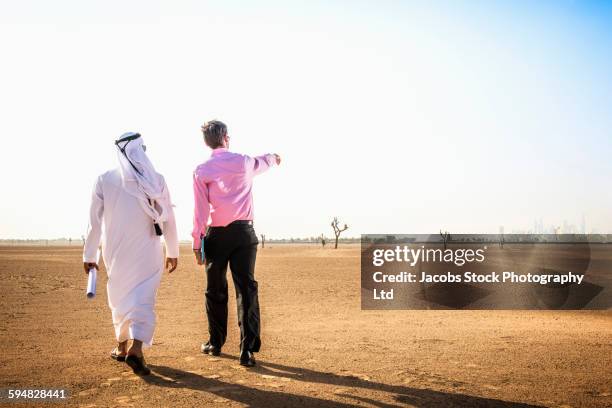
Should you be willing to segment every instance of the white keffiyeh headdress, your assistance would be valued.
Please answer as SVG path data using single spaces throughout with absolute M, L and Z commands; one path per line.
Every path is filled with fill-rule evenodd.
M 144 149 L 143 140 L 140 134 L 131 132 L 123 134 L 120 139 L 115 141 L 118 157 L 123 186 L 129 193 L 138 198 L 145 213 L 153 219 L 154 223 L 159 225 L 166 220 L 171 206 L 168 193 L 162 176 L 156 172 Z M 131 183 L 127 181 L 135 181 L 135 183 Z

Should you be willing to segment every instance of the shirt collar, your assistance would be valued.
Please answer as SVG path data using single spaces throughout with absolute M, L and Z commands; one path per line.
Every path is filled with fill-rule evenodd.
M 220 147 L 221 148 L 216 148 L 212 150 L 211 156 L 215 156 L 223 153 L 229 151 L 227 150 L 229 149 Z

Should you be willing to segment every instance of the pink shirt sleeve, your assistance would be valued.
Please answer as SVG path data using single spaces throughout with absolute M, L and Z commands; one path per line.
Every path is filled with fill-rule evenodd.
M 254 157 L 246 156 L 247 160 L 246 166 L 248 171 L 251 171 L 253 175 L 257 175 L 263 173 L 271 167 L 276 164 L 276 158 L 274 154 L 264 154 L 266 155 L 258 156 Z
M 202 178 L 198 176 L 197 172 L 194 172 L 193 179 L 194 201 L 194 213 L 192 237 L 193 237 L 193 249 L 200 249 L 201 245 L 201 236 L 205 234 L 210 212 L 210 205 L 207 185 Z

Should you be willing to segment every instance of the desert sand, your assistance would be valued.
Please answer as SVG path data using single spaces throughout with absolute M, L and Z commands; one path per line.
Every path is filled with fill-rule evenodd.
M 196 265 L 189 247 L 183 247 L 178 271 L 164 276 L 158 296 L 158 323 L 154 347 L 147 351 L 147 360 L 154 373 L 145 379 L 135 376 L 125 364 L 113 361 L 107 356 L 115 344 L 105 290 L 106 274 L 99 273 L 98 296 L 91 301 L 85 298 L 86 277 L 81 267 L 81 249 L 77 247 L 0 247 L 0 344 L 0 388 L 67 388 L 71 396 L 59 406 L 108 407 L 170 407 L 227 406 L 280 407 L 319 406 L 329 407 L 456 406 L 507 407 L 539 406 L 562 407 L 612 407 L 612 312 L 502 311 L 361 311 L 360 304 L 359 245 L 343 245 L 337 250 L 310 245 L 269 245 L 259 251 L 256 275 L 259 282 L 262 313 L 262 351 L 257 354 L 258 366 L 249 370 L 238 365 L 238 332 L 232 286 L 230 292 L 229 336 L 220 358 L 200 354 L 200 344 L 207 339 L 204 299 L 205 277 L 202 267 Z M 38 402 L 18 406 L 40 406 Z

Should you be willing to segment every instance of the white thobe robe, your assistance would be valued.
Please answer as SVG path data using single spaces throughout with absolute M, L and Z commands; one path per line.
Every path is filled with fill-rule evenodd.
M 123 186 L 120 171 L 116 169 L 105 173 L 98 177 L 92 196 L 90 211 L 90 227 L 85 244 L 83 258 L 84 262 L 98 262 L 98 248 L 102 243 L 102 254 L 108 275 L 107 292 L 117 341 L 122 342 L 128 339 L 137 339 L 142 341 L 145 346 L 151 346 L 156 322 L 154 306 L 157 292 L 164 269 L 164 255 L 160 237 L 155 234 L 153 219 L 145 213 L 138 199 L 127 192 Z M 161 226 L 165 243 L 166 257 L 177 258 L 179 250 L 175 218 L 170 205 L 170 210 L 166 221 Z M 136 183 L 129 180 L 125 183 Z

